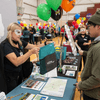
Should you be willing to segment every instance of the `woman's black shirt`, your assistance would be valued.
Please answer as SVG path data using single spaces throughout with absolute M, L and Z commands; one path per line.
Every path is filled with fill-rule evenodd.
M 14 47 L 7 41 L 9 40 L 7 40 L 4 45 L 4 68 L 6 72 L 14 72 L 12 73 L 16 72 L 20 72 L 22 69 L 22 65 L 20 65 L 17 67 L 6 58 L 5 56 L 9 54 L 14 52 L 17 57 L 19 57 L 21 52 L 22 53 L 24 54 L 24 49 L 27 45 L 28 43 L 22 40 L 22 45 L 21 47 L 18 43 L 19 47 L 19 48 Z
M 86 50 L 87 52 L 89 45 L 83 45 L 84 42 L 88 43 L 89 41 L 90 40 L 91 40 L 90 36 L 85 34 L 84 38 L 83 36 L 82 38 L 82 34 L 79 34 L 77 35 L 75 40 L 78 40 L 78 44 L 81 48 L 82 50 Z

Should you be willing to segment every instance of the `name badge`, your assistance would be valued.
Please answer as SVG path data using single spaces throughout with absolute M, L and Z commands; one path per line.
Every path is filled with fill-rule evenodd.
M 24 55 L 22 54 L 24 53 L 20 51 L 20 56 Z
M 87 41 L 86 37 L 84 40 Z

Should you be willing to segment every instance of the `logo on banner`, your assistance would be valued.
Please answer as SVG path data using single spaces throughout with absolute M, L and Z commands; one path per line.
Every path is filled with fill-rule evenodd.
M 49 64 L 52 64 L 56 61 L 51 61 L 47 62 L 47 66 Z
M 90 13 L 88 13 L 86 16 L 87 20 L 88 19 L 93 15 Z

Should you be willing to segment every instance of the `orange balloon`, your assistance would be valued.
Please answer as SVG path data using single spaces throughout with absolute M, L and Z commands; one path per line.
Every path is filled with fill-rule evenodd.
M 69 11 L 72 10 L 75 5 L 76 0 L 63 0 L 61 6 L 67 13 Z
M 82 17 L 81 17 L 78 19 L 82 20 Z

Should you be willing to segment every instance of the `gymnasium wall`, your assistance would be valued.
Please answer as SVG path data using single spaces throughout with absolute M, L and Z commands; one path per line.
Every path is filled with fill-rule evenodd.
M 15 22 L 17 22 L 17 15 L 16 4 L 16 0 L 0 0 L 0 9 L 1 7 L 0 12 L 0 42 L 6 38 L 7 34 L 7 27 L 10 23 Z

